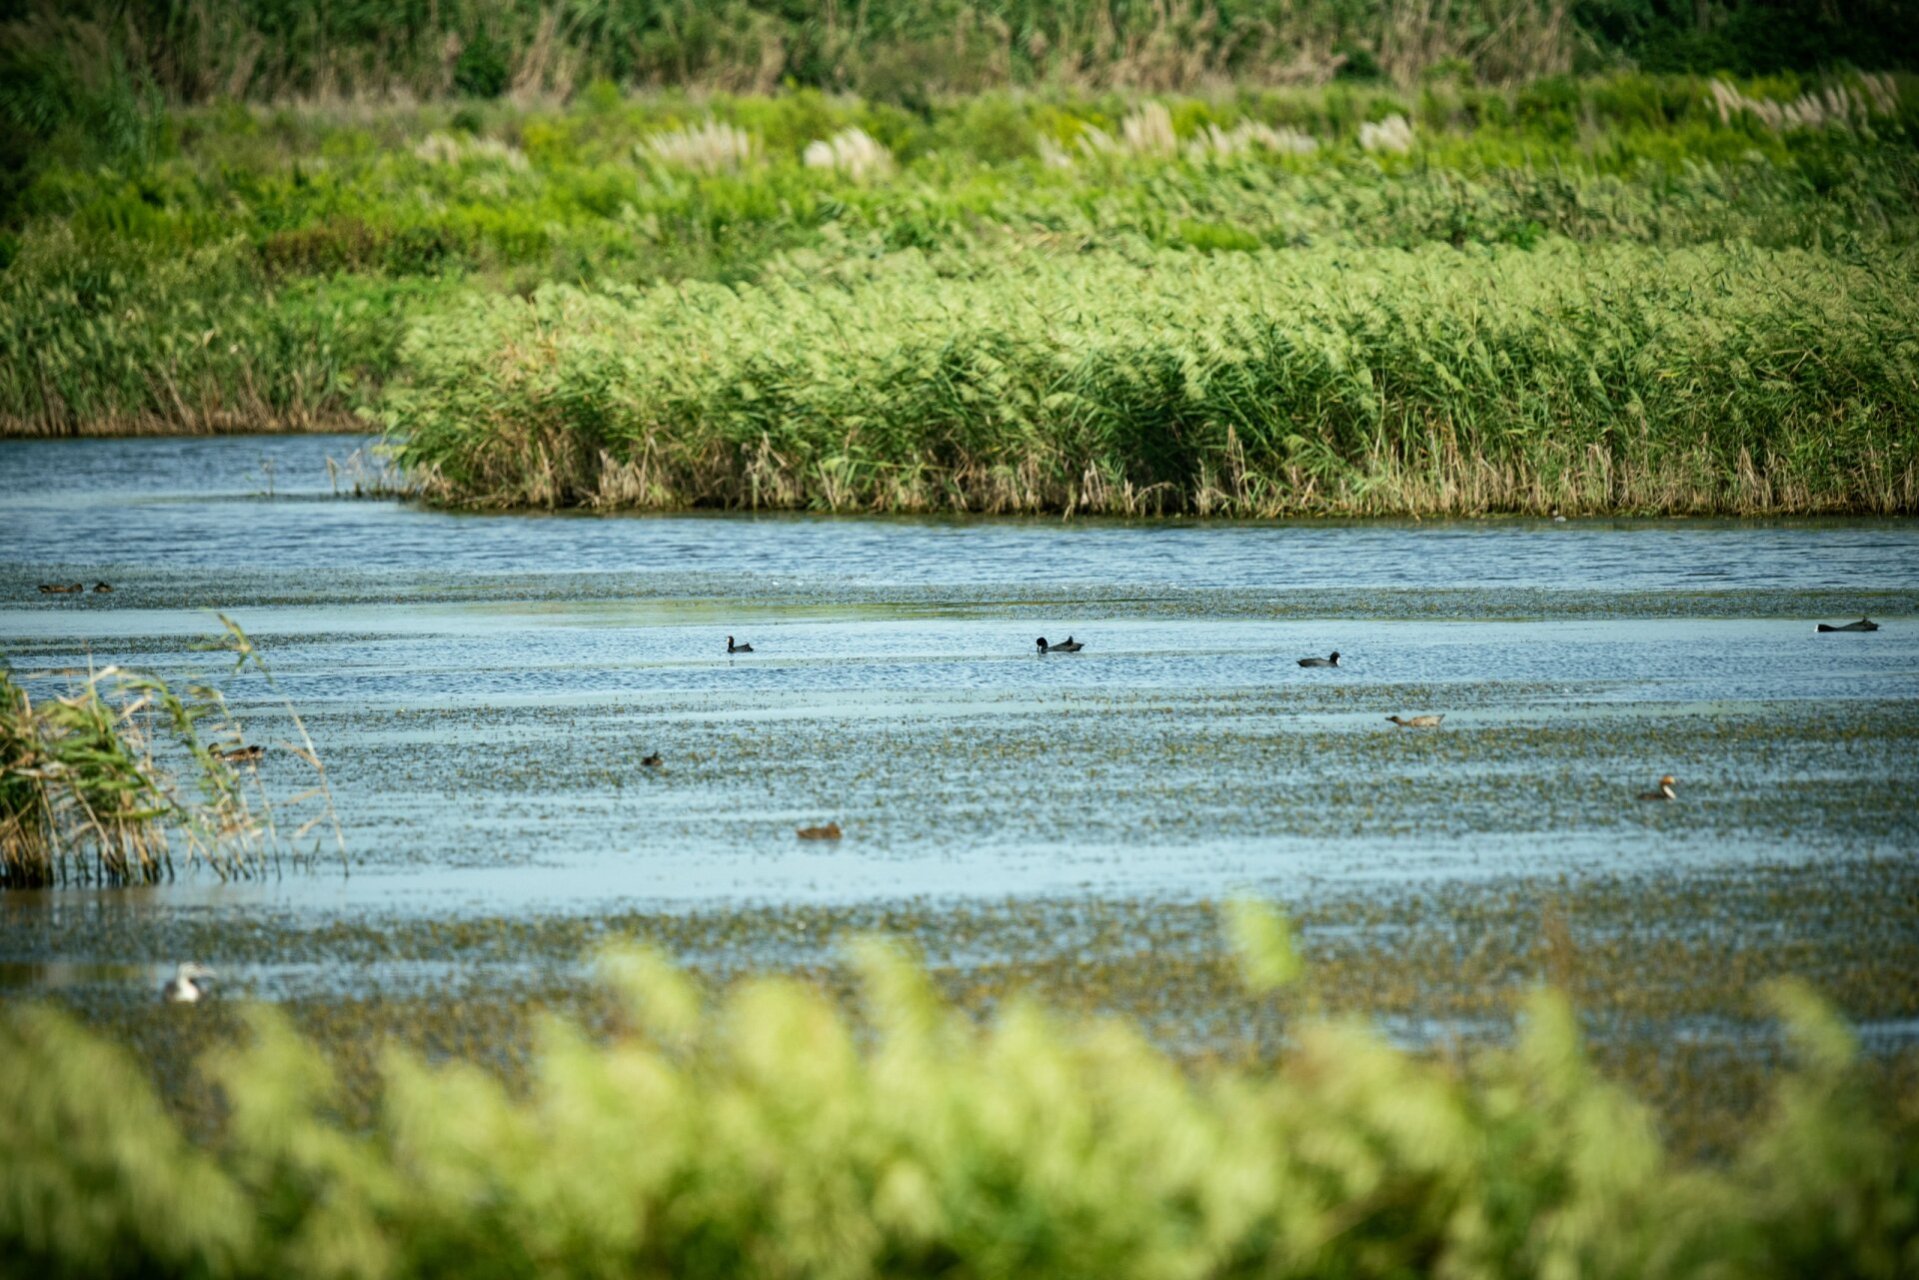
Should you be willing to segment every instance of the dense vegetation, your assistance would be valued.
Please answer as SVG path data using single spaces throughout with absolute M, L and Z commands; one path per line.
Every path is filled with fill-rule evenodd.
M 0 29 L 0 44 L 38 77 L 71 77 L 97 88 L 117 74 L 177 102 L 402 91 L 422 98 L 569 91 L 600 77 L 631 85 L 669 85 L 766 92 L 786 83 L 915 105 L 942 94 L 1043 83 L 1178 90 L 1209 82 L 1312 83 L 1336 76 L 1410 83 L 1436 69 L 1499 82 L 1619 68 L 1753 74 L 1844 65 L 1911 70 L 1919 42 L 1919 16 L 1898 0 L 1243 0 L 871 0 L 445 0 L 396 4 L 373 0 L 200 0 L 192 5 L 150 0 L 24 0 Z
M 168 114 L 147 157 L 106 164 L 83 148 L 36 173 L 0 284 L 0 424 L 27 433 L 351 426 L 369 409 L 409 443 L 405 457 L 445 500 L 480 503 L 1237 513 L 1537 510 L 1910 511 L 1915 495 L 1915 233 L 1919 219 L 1911 94 L 1897 78 L 1750 83 L 1630 76 L 1492 88 L 1270 90 L 1201 98 L 1055 94 L 958 98 L 928 113 L 803 91 L 769 98 L 626 97 L 606 85 L 565 108 L 508 104 L 298 111 L 230 106 Z
M 1851 1034 L 1802 987 L 1772 993 L 1801 1054 L 1735 1158 L 1715 1167 L 1678 1164 L 1663 1151 L 1647 1110 L 1594 1073 L 1563 999 L 1536 995 L 1514 1046 L 1455 1064 L 1408 1059 L 1352 1025 L 1301 1021 L 1277 1064 L 1184 1071 L 1121 1024 L 1065 1024 L 1017 1001 L 984 1033 L 939 1001 L 922 974 L 881 947 L 862 950 L 868 1018 L 856 1031 L 821 994 L 792 979 L 745 983 L 710 1014 L 688 982 L 649 952 L 612 951 L 602 968 L 625 993 L 624 1032 L 604 1046 L 552 1019 L 528 1096 L 515 1097 L 474 1066 L 389 1054 L 383 1112 L 368 1132 L 341 1125 L 330 1065 L 269 1010 L 252 1014 L 250 1042 L 214 1053 L 204 1075 L 226 1104 L 221 1133 L 207 1145 L 189 1145 L 132 1059 L 49 1009 L 11 1008 L 0 1021 L 0 1251 L 40 1275 L 351 1276 L 469 1275 L 875 1276 L 1465 1276 L 1906 1275 L 1919 1260 L 1919 1131 L 1861 1087 Z M 1234 917 L 1245 973 L 1257 991 L 1288 980 L 1298 965 L 1282 923 L 1250 907 Z
M 1899 67 L 1910 7 L 1878 0 L 1793 4 L 1643 0 L 1127 4 L 899 1 L 856 6 L 463 0 L 423 7 L 210 0 L 199 4 L 23 5 L 0 30 L 0 432 L 28 434 L 389 427 L 435 496 L 458 503 L 1235 513 L 1540 510 L 1903 511 L 1914 508 L 1916 98 L 1902 77 L 1815 70 L 1841 63 Z M 1769 73 L 1738 82 L 1690 68 Z
M 345 851 L 324 769 L 296 712 L 285 712 L 302 745 L 281 744 L 312 770 L 315 784 L 291 799 L 271 795 L 251 765 L 265 748 L 247 742 L 220 689 L 197 681 L 179 690 L 156 676 L 114 667 L 94 672 L 64 695 L 35 699 L 0 662 L 0 890 L 44 888 L 57 885 L 124 886 L 151 884 L 174 878 L 176 845 L 184 868 L 203 863 L 222 880 L 277 873 L 285 856 L 301 860 L 297 840 L 319 830 Z M 224 634 L 203 646 L 236 654 L 235 673 L 250 668 L 271 686 L 272 678 L 242 628 L 223 616 Z M 289 817 L 300 824 L 291 839 L 282 824 Z

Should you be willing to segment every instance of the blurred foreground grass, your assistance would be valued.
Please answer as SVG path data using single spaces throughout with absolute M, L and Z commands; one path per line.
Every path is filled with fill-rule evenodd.
M 333 1069 L 277 1012 L 248 1011 L 242 1040 L 209 1056 L 204 1079 L 223 1104 L 216 1136 L 191 1145 L 131 1058 L 49 1008 L 12 1008 L 0 1026 L 0 1251 L 41 1274 L 321 1275 L 516 1274 L 1217 1276 L 1222 1275 L 1904 1275 L 1919 1261 L 1919 1111 L 1868 1086 L 1846 1025 L 1803 985 L 1775 984 L 1767 996 L 1798 1054 L 1728 1160 L 1706 1167 L 1673 1159 L 1649 1111 L 1595 1071 L 1565 998 L 1539 990 L 1525 1000 L 1512 1046 L 1424 1061 L 1395 1050 L 1354 1024 L 1307 1015 L 1287 1020 L 1285 1049 L 1270 1061 L 1182 1068 L 1123 1022 L 1062 1019 L 1016 999 L 983 1030 L 940 998 L 924 972 L 881 943 L 854 948 L 863 1017 L 857 1024 L 806 983 L 780 978 L 742 982 L 715 1008 L 655 951 L 615 947 L 597 966 L 612 993 L 608 1038 L 598 1044 L 565 1019 L 543 1018 L 522 1094 L 468 1063 L 432 1064 L 403 1049 L 382 1054 L 380 1104 L 370 1126 L 343 1125 Z M 1249 1000 L 1264 1000 L 1299 967 L 1288 928 L 1265 908 L 1238 906 L 1231 929 Z

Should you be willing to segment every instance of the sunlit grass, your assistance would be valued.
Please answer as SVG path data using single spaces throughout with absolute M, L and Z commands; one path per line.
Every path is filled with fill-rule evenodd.
M 984 259 L 968 269 L 917 254 L 897 254 L 823 274 L 797 260 L 758 286 L 541 291 L 531 300 L 480 300 L 415 328 L 404 353 L 412 377 L 383 403 L 403 459 L 442 500 L 479 505 L 1233 515 L 1342 514 L 1903 512 L 1919 502 L 1914 353 L 1881 337 L 1913 327 L 1915 264 L 1909 251 L 1888 252 L 1875 269 L 1844 267 L 1818 254 L 1721 245 L 1678 250 L 1552 242 L 1535 249 L 1303 250 L 1199 256 L 1167 251 Z

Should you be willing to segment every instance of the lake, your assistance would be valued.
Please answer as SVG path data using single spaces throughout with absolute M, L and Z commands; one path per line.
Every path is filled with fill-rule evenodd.
M 348 851 L 262 880 L 225 884 L 202 869 L 141 890 L 68 889 L 0 894 L 0 985 L 11 991 L 140 991 L 189 946 L 226 963 L 232 989 L 267 997 L 437 980 L 458 955 L 426 948 L 406 963 L 327 943 L 328 930 L 437 930 L 465 921 L 545 921 L 561 931 L 542 965 L 568 965 L 582 919 L 909 905 L 924 915 L 1102 902 L 1129 919 L 1247 891 L 1295 903 L 1383 901 L 1530 879 L 1666 878 L 1904 858 L 1919 848 L 1919 524 L 1878 520 L 1220 524 L 1026 520 L 458 514 L 351 493 L 344 465 L 366 439 L 318 436 L 0 442 L 0 652 L 35 696 L 58 692 L 89 664 L 218 677 L 257 741 L 290 737 L 278 695 L 192 647 L 226 612 L 253 636 L 328 763 Z M 269 789 L 305 785 L 298 762 L 276 751 L 261 768 Z M 110 581 L 111 595 L 41 596 L 39 581 Z M 954 952 L 990 962 L 1019 944 L 991 932 Z M 1662 773 L 1679 776 L 1678 804 L 1635 800 Z M 1814 634 L 1867 612 L 1886 626 L 1874 635 Z M 1439 729 L 1398 730 L 1386 715 L 1444 713 Z M 795 828 L 833 820 L 840 842 L 799 842 Z M 1085 651 L 1040 656 L 1034 640 L 1071 634 Z M 1337 669 L 1303 669 L 1296 659 L 1336 651 Z

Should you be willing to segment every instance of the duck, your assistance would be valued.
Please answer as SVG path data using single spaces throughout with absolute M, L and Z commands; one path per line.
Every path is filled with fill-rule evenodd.
M 799 828 L 796 833 L 801 840 L 839 840 L 842 836 L 842 831 L 838 823 L 834 821 L 820 826 L 811 826 Z
M 640 764 L 647 768 L 659 768 L 663 766 L 663 758 L 660 753 L 656 752 L 642 757 Z
M 258 744 L 247 744 L 226 748 L 215 746 L 210 749 L 211 754 L 227 764 L 257 764 L 265 755 L 264 747 Z
M 92 589 L 95 594 L 111 593 L 114 589 L 110 584 L 103 581 L 97 581 Z
M 753 646 L 749 644 L 736 644 L 734 637 L 730 635 L 727 638 L 727 654 L 748 653 L 754 652 Z
M 1403 728 L 1427 728 L 1438 727 L 1446 716 L 1442 713 L 1417 715 L 1403 718 L 1397 715 L 1390 715 L 1385 719 Z
M 1670 801 L 1676 799 L 1676 778 L 1669 774 L 1661 777 L 1658 781 L 1656 790 L 1640 793 L 1638 799 L 1645 801 Z
M 1879 630 L 1879 625 L 1862 616 L 1858 621 L 1837 626 L 1821 623 L 1817 625 L 1816 632 L 1825 633 L 1873 632 Z
M 41 583 L 38 588 L 42 594 L 66 594 L 79 593 L 85 590 L 83 583 L 62 584 L 54 583 Z
M 1070 634 L 1066 640 L 1052 645 L 1043 636 L 1037 639 L 1038 652 L 1042 655 L 1050 652 L 1073 653 L 1080 652 L 1084 647 L 1083 642 L 1076 642 Z
M 1298 666 L 1311 668 L 1326 667 L 1339 667 L 1340 653 L 1335 650 L 1327 658 L 1311 657 L 1298 659 Z
M 205 981 L 216 976 L 213 970 L 196 962 L 189 961 L 179 964 L 175 976 L 164 984 L 160 991 L 164 1002 L 188 1004 L 199 1002 L 211 995 Z

